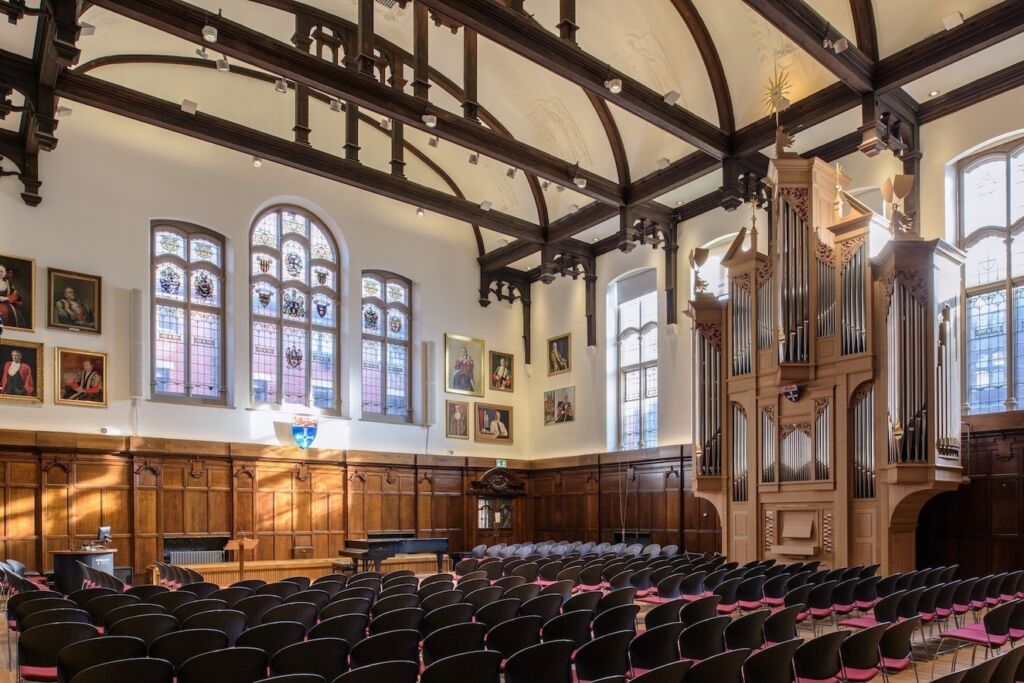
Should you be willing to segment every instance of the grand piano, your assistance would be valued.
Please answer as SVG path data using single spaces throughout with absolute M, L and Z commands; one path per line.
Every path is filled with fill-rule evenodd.
M 372 562 L 376 571 L 380 571 L 383 560 L 400 555 L 434 553 L 437 558 L 437 572 L 442 573 L 444 555 L 449 551 L 449 540 L 445 538 L 418 538 L 411 532 L 368 532 L 368 539 L 346 539 L 344 548 L 339 551 L 339 556 L 353 559 L 357 567 L 362 563 L 362 570 L 366 571 Z

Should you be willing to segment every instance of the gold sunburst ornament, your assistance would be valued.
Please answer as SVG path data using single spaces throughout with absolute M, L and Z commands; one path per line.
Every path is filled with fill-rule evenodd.
M 777 124 L 781 112 L 788 108 L 790 104 L 789 96 L 792 85 L 790 81 L 788 71 L 784 69 L 780 71 L 776 65 L 774 74 L 766 89 L 764 101 L 770 115 L 775 115 Z

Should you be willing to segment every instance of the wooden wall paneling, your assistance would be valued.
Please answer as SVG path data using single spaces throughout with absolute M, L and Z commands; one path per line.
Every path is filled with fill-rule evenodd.
M 146 568 L 156 561 L 162 561 L 162 553 L 161 468 L 159 464 L 151 462 L 147 459 L 132 459 L 133 471 L 132 475 L 134 514 L 134 551 L 132 563 L 135 571 L 136 583 L 146 572 Z
M 71 471 L 73 484 L 69 487 L 69 496 L 72 501 L 73 518 L 71 526 L 74 532 L 72 548 L 96 539 L 99 526 L 111 526 L 111 540 L 109 546 L 117 550 L 115 566 L 132 566 L 134 529 L 133 508 L 131 501 L 131 461 L 125 457 L 98 455 L 79 455 L 74 459 Z
M 462 468 L 417 467 L 416 476 L 416 532 L 418 537 L 447 537 L 452 550 L 465 548 L 465 530 L 466 520 L 463 510 L 464 495 Z
M 255 465 L 249 461 L 240 463 L 232 463 L 231 469 L 232 511 L 231 525 L 232 537 L 243 535 L 256 538 L 258 525 L 256 500 L 257 484 L 257 473 Z M 246 559 L 256 559 L 256 550 L 246 551 Z
M 346 535 L 345 490 L 345 469 L 339 464 L 331 466 L 310 466 L 310 506 L 311 532 L 314 557 L 336 557 L 339 549 L 344 546 Z
M 71 456 L 64 454 L 52 454 L 40 458 L 38 466 L 40 519 L 39 530 L 42 552 L 41 563 L 45 570 L 52 570 L 52 558 L 51 551 L 76 547 L 74 541 L 75 497 L 73 493 L 73 464 Z
M 16 559 L 31 567 L 39 567 L 42 559 L 41 537 L 38 531 L 42 526 L 40 519 L 40 467 L 38 459 L 33 453 L 19 450 L 2 454 L 3 460 L 0 464 L 0 510 L 3 514 L 0 531 L 0 548 L 4 558 Z

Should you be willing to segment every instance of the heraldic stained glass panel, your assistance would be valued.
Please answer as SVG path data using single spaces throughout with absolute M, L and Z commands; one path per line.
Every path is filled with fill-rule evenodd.
M 410 347 L 412 334 L 411 281 L 399 275 L 383 271 L 363 271 L 361 282 L 362 381 L 362 414 L 363 418 L 405 422 L 412 421 L 412 409 L 409 399 L 411 370 Z

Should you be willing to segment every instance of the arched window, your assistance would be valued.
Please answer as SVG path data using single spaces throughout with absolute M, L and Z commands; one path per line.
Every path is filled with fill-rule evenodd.
M 655 269 L 648 269 L 615 282 L 617 358 L 619 444 L 622 449 L 648 448 L 657 445 L 658 418 L 658 300 Z
M 361 290 L 362 416 L 366 418 L 412 422 L 412 403 L 410 397 L 411 356 L 410 352 L 412 319 L 411 297 L 412 289 L 411 281 L 393 273 L 369 269 L 362 273 Z
M 282 206 L 265 211 L 253 225 L 250 242 L 251 326 L 251 398 L 254 403 L 296 405 L 337 412 L 341 406 L 338 388 L 338 290 L 340 278 L 337 246 L 332 236 L 316 217 L 296 207 Z
M 160 221 L 152 225 L 152 284 L 151 385 L 153 398 L 203 404 L 224 405 L 227 400 L 224 353 L 224 312 L 225 300 L 224 239 L 219 234 L 198 226 L 174 221 Z
M 966 335 L 967 352 L 965 409 L 971 413 L 984 413 L 1015 409 L 1024 391 L 1024 143 L 1020 138 L 1012 142 L 962 160 L 958 165 L 959 183 L 959 207 L 958 236 L 959 246 L 967 252 L 964 282 L 967 314 Z

